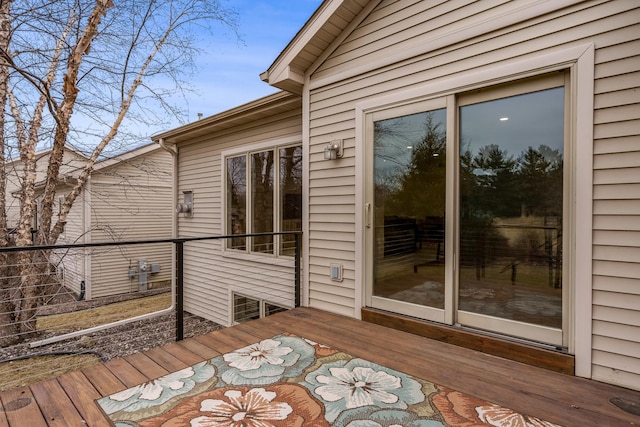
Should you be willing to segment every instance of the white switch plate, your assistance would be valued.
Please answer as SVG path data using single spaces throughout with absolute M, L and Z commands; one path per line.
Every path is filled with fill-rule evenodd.
M 343 268 L 342 264 L 335 263 L 331 263 L 333 264 L 330 264 L 330 277 L 332 281 L 340 281 L 340 283 L 343 279 Z

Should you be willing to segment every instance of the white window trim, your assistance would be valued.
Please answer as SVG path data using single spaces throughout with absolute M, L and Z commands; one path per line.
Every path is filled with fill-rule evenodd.
M 302 135 L 293 136 L 263 141 L 259 143 L 238 146 L 221 152 L 221 198 L 222 202 L 221 211 L 221 223 L 220 235 L 226 235 L 227 225 L 227 219 L 226 210 L 227 206 L 226 177 L 226 159 L 230 157 L 235 157 L 252 153 L 289 147 L 297 145 L 302 146 Z M 295 261 L 294 257 L 279 254 L 275 254 L 252 252 L 248 249 L 245 251 L 227 249 L 227 239 L 220 245 L 222 257 L 254 262 L 289 267 L 295 267 Z M 275 214 L 279 216 L 279 209 L 276 204 Z M 249 175 L 250 165 L 247 162 L 247 172 Z M 246 214 L 250 215 L 249 210 Z
M 570 207 L 569 214 L 571 241 L 567 243 L 573 251 L 572 265 L 576 267 L 568 273 L 571 285 L 572 320 L 569 330 L 569 348 L 575 356 L 575 375 L 591 378 L 592 346 L 592 300 L 593 160 L 593 141 L 594 65 L 595 48 L 592 43 L 564 48 L 554 49 L 526 59 L 516 59 L 486 66 L 479 70 L 471 70 L 449 77 L 434 80 L 419 86 L 360 102 L 355 105 L 356 133 L 355 140 L 356 158 L 363 159 L 365 155 L 366 131 L 366 115 L 396 106 L 429 99 L 443 97 L 475 89 L 535 76 L 562 69 L 570 69 L 571 86 L 569 90 L 572 115 L 570 126 L 571 140 L 569 145 L 575 149 L 571 166 L 576 185 L 572 188 L 574 205 Z M 366 179 L 364 162 L 356 162 L 356 262 L 356 269 L 361 277 L 365 277 L 366 267 L 364 230 L 365 214 Z M 366 290 L 362 279 L 356 290 L 363 302 Z

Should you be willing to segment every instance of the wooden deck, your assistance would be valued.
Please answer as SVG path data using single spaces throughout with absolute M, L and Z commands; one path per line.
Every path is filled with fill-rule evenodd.
M 542 369 L 377 325 L 306 308 L 300 308 L 176 343 L 98 365 L 25 387 L 1 393 L 0 426 L 22 427 L 55 426 L 111 426 L 95 402 L 96 399 L 269 337 L 286 332 L 310 339 L 404 372 L 564 426 L 611 426 L 640 425 L 640 416 L 630 414 L 611 404 L 609 399 L 616 397 L 640 405 L 640 392 L 629 390 Z

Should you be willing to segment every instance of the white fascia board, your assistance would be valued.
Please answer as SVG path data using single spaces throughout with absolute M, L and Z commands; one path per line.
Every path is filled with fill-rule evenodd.
M 267 83 L 276 87 L 288 78 L 300 75 L 299 73 L 291 72 L 290 65 L 294 60 L 304 49 L 334 14 L 343 4 L 345 0 L 330 0 L 324 2 L 305 24 L 295 37 L 267 70 L 259 75 Z M 295 84 L 304 84 L 304 78 L 301 80 L 294 79 Z

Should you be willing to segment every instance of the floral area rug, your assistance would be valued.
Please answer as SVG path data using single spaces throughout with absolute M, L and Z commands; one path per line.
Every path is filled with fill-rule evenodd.
M 455 426 L 527 426 L 544 427 L 557 425 L 501 407 L 466 394 L 458 392 L 302 338 L 285 334 L 276 336 L 98 400 L 100 406 L 116 426 L 266 427 L 271 426 L 420 427 Z

